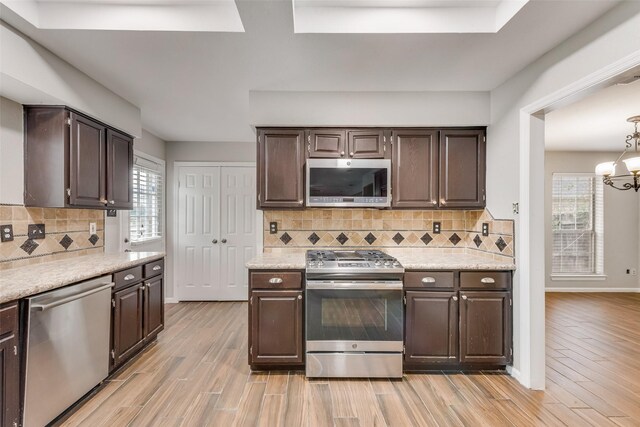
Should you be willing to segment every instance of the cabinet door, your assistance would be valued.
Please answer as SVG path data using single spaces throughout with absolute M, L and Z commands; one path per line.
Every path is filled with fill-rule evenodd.
M 345 131 L 340 129 L 312 129 L 307 132 L 307 149 L 309 158 L 340 158 L 345 157 L 346 154 Z
M 510 292 L 488 291 L 481 291 L 477 292 L 460 292 L 460 362 L 465 363 L 499 365 L 505 365 L 511 361 L 511 296 Z
M 162 330 L 164 325 L 164 301 L 163 280 L 163 276 L 158 276 L 148 280 L 145 284 L 144 334 L 145 338 L 152 338 Z
M 106 207 L 106 202 L 106 157 L 106 135 L 106 128 L 99 123 L 71 112 L 70 152 L 69 181 L 70 196 L 68 205 L 84 207 Z
M 19 358 L 18 335 L 18 306 L 16 303 L 0 308 L 0 421 L 0 426 L 13 426 L 19 424 L 20 404 L 20 376 L 19 371 L 20 367 Z
M 269 129 L 259 131 L 258 138 L 258 185 L 259 189 L 258 196 L 258 205 L 263 208 L 269 208 L 302 207 L 304 202 L 303 181 L 304 153 L 304 130 L 285 130 Z
M 122 363 L 134 353 L 135 353 L 142 343 L 144 338 L 143 323 L 144 298 L 143 298 L 145 286 L 141 284 L 137 284 L 128 288 L 114 293 L 113 297 L 115 302 L 113 321 L 113 361 L 116 366 Z
M 107 199 L 109 208 L 131 209 L 133 206 L 132 191 L 133 151 L 133 141 L 129 136 L 107 129 L 107 191 Z
M 439 187 L 439 207 L 444 208 L 476 208 L 485 206 L 485 135 L 484 130 L 442 130 L 440 136 Z
M 347 131 L 348 147 L 348 156 L 352 158 L 385 158 L 386 144 L 384 138 L 384 131 L 380 129 L 372 129 L 370 130 L 355 130 Z
M 392 156 L 392 206 L 400 208 L 432 208 L 437 207 L 438 201 L 437 197 L 438 161 L 438 131 L 430 130 L 408 130 L 392 130 L 393 151 Z
M 455 292 L 406 291 L 406 310 L 405 364 L 453 364 L 458 362 L 458 299 Z
M 250 364 L 267 365 L 300 364 L 304 362 L 303 335 L 303 291 L 252 291 L 250 299 L 250 339 L 249 356 Z

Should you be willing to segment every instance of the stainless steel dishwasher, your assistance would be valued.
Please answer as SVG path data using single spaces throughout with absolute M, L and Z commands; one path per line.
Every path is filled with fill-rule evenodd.
M 101 277 L 32 297 L 27 299 L 28 321 L 28 329 L 26 356 L 26 375 L 24 409 L 24 427 L 42 427 L 50 422 L 107 377 L 109 365 L 110 329 L 110 308 L 112 281 L 112 275 Z

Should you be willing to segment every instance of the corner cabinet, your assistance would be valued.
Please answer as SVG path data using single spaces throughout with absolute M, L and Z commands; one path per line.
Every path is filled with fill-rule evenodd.
M 304 150 L 304 130 L 286 129 L 258 129 L 258 163 L 257 170 L 258 184 L 257 206 L 261 208 L 302 208 L 304 204 L 304 188 L 303 173 L 305 157 Z
M 485 369 L 502 368 L 512 362 L 512 316 L 511 271 L 407 271 L 404 278 L 405 298 L 405 343 L 404 360 L 405 370 L 414 371 L 438 369 Z
M 304 367 L 304 345 L 303 318 L 304 296 L 302 288 L 302 271 L 259 271 L 249 270 L 249 337 L 248 360 L 250 366 L 255 369 L 293 367 Z
M 11 303 L 0 305 L 0 420 L 0 426 L 20 426 L 20 353 L 18 320 L 19 320 L 18 312 L 19 308 L 17 303 Z
M 132 209 L 133 138 L 94 119 L 65 107 L 55 106 L 24 106 L 25 134 L 25 205 L 37 207 L 65 207 L 88 208 Z

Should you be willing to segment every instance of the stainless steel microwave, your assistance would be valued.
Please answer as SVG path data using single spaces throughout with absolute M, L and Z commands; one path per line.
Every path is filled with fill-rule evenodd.
M 389 207 L 391 203 L 390 183 L 391 179 L 391 164 L 389 159 L 308 159 L 306 165 L 306 207 Z

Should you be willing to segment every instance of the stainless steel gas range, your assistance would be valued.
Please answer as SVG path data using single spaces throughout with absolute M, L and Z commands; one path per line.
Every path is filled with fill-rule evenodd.
M 404 268 L 395 258 L 377 250 L 337 251 L 309 250 L 306 257 L 306 376 L 311 377 L 377 377 L 402 378 L 403 316 L 402 283 Z

